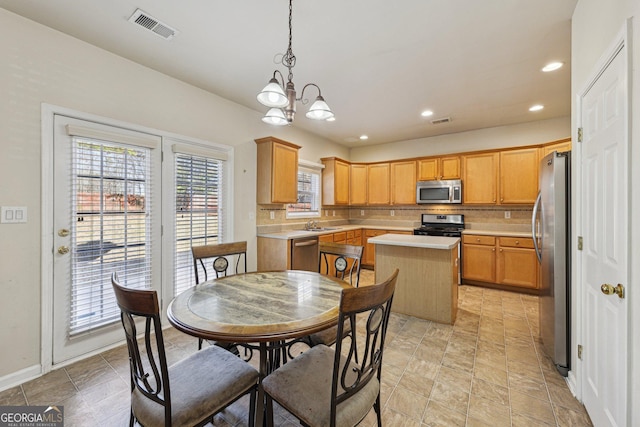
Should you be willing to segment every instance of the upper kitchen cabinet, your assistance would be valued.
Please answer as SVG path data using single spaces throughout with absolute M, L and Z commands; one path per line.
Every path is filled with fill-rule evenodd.
M 367 205 L 367 182 L 368 168 L 366 164 L 350 164 L 350 192 L 349 196 L 350 200 L 350 205 Z
M 478 154 L 470 154 L 462 156 L 463 162 L 463 203 L 468 204 L 497 204 L 498 185 L 499 155 L 496 151 Z
M 391 162 L 390 166 L 391 201 L 391 205 L 401 205 L 416 204 L 416 180 L 417 172 L 416 161 L 410 160 L 412 161 Z
M 460 163 L 460 156 L 448 156 L 446 157 L 435 157 L 420 159 L 418 161 L 418 180 L 442 180 L 459 179 L 461 178 Z
M 538 148 L 523 149 L 504 151 L 500 151 L 500 199 L 499 204 L 531 204 L 535 203 L 538 191 Z
M 268 137 L 255 140 L 257 147 L 257 189 L 256 200 L 258 204 L 284 204 L 297 202 L 298 151 L 300 146 L 272 137 Z
M 325 167 L 322 173 L 322 205 L 349 205 L 350 183 L 350 166 L 348 162 L 335 157 L 320 159 Z
M 368 183 L 367 194 L 367 205 L 388 205 L 390 202 L 390 163 L 375 163 L 367 165 L 367 179 Z
M 543 146 L 541 150 L 542 152 L 541 158 L 554 151 L 561 152 L 571 151 L 572 147 L 572 143 L 570 138 L 567 138 L 549 143 Z

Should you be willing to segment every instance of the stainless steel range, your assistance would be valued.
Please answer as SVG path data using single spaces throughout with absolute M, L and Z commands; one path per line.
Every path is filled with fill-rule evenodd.
M 421 219 L 421 227 L 414 229 L 413 235 L 443 236 L 448 237 L 456 237 L 460 238 L 465 227 L 464 222 L 464 215 L 444 215 L 422 214 Z

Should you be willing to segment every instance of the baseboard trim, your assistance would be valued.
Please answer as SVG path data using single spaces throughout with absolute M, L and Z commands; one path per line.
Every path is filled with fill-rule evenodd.
M 27 381 L 40 377 L 42 374 L 42 367 L 39 365 L 33 365 L 23 369 L 9 374 L 0 378 L 0 392 L 19 385 Z

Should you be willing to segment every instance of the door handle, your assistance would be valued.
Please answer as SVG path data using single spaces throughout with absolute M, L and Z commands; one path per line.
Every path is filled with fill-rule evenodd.
M 615 287 L 609 284 L 602 284 L 601 286 L 601 290 L 603 294 L 608 295 L 617 294 L 619 298 L 623 299 L 624 297 L 624 286 L 620 284 L 616 285 Z
M 69 253 L 69 248 L 66 246 L 60 246 L 57 251 L 59 254 L 63 255 Z

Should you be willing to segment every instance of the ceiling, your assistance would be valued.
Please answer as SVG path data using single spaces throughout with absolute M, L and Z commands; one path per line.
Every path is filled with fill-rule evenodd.
M 578 0 L 407 0 L 400 2 L 377 0 L 295 0 L 293 6 L 293 34 L 292 49 L 297 59 L 292 75 L 298 94 L 306 83 L 316 83 L 336 116 L 335 122 L 320 122 L 307 119 L 304 114 L 308 107 L 298 102 L 298 112 L 293 125 L 349 147 L 415 139 L 475 129 L 570 116 L 570 57 L 571 15 Z M 99 47 L 258 111 L 266 112 L 267 108 L 257 103 L 256 95 L 266 84 L 277 67 L 286 77 L 286 67 L 275 63 L 276 55 L 285 53 L 288 43 L 288 2 L 284 0 L 188 0 L 119 0 L 97 1 L 75 0 L 0 0 L 1 7 Z M 139 8 L 180 33 L 168 41 L 127 20 Z M 555 72 L 543 73 L 540 68 L 552 61 L 564 62 L 564 67 Z M 311 87 L 304 96 L 312 102 L 318 93 Z M 527 111 L 534 104 L 543 104 L 545 109 L 534 113 Z M 449 123 L 431 124 L 432 119 L 451 118 Z M 425 118 L 419 114 L 426 109 L 433 110 L 433 116 Z M 370 136 L 365 143 L 358 138 L 362 134 Z

